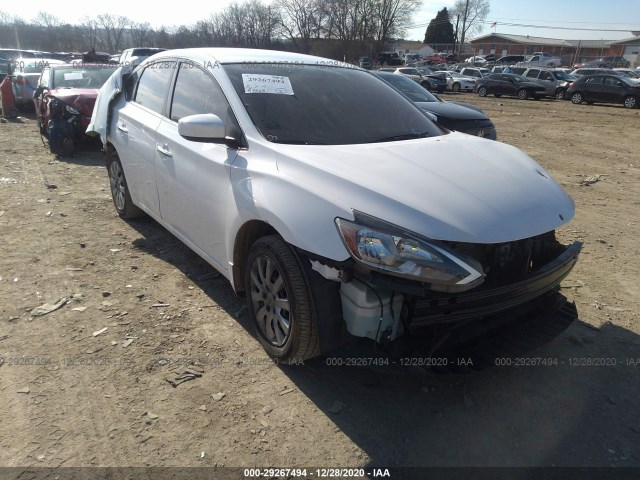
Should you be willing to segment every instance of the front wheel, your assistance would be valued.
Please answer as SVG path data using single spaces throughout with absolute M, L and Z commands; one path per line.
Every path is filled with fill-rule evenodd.
M 574 104 L 581 104 L 583 101 L 584 100 L 582 95 L 580 92 L 576 92 L 572 94 L 571 98 L 571 102 Z
M 486 87 L 483 86 L 478 88 L 478 95 L 481 97 L 486 97 L 488 93 Z
M 517 98 L 521 100 L 525 100 L 529 97 L 529 93 L 525 88 L 518 90 L 517 94 Z
M 562 100 L 564 99 L 565 91 L 564 89 L 558 89 L 555 93 L 555 98 L 558 100 Z
M 637 105 L 637 101 L 636 97 L 632 96 L 627 96 L 624 100 L 624 102 L 623 103 L 625 108 L 635 108 Z
M 431 86 L 429 82 L 425 81 L 419 84 L 424 88 L 428 90 L 431 90 Z
M 459 83 L 458 84 L 457 82 L 453 84 L 452 89 L 453 92 L 460 92 L 461 87 Z
M 107 166 L 110 183 L 110 187 L 115 208 L 120 217 L 127 219 L 137 218 L 143 215 L 143 211 L 136 206 L 133 202 L 128 188 L 123 168 L 116 150 L 112 150 L 108 155 L 107 162 Z
M 318 332 L 311 293 L 301 266 L 291 247 L 277 234 L 258 239 L 251 248 L 246 266 L 245 283 L 248 310 L 259 340 L 266 352 L 273 358 L 284 361 L 303 360 L 316 356 L 320 353 Z

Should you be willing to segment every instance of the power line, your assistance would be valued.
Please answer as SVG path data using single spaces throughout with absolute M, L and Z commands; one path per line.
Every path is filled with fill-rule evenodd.
M 640 30 L 640 27 L 629 27 L 621 29 L 607 29 L 595 28 L 573 27 L 565 27 L 545 25 L 523 24 L 517 23 L 490 21 L 486 20 L 481 22 L 475 22 L 478 23 L 492 25 L 496 24 L 496 27 L 501 26 L 506 26 L 526 28 L 532 28 L 545 29 L 560 30 L 583 31 L 608 32 L 627 32 Z M 437 24 L 446 23 L 446 21 L 434 21 L 426 23 L 418 23 L 409 25 L 406 27 L 412 29 L 417 28 L 426 27 L 430 24 L 437 25 Z M 569 23 L 593 23 L 591 22 L 566 22 Z M 618 24 L 610 23 L 613 25 L 620 25 Z M 449 23 L 453 23 L 450 20 Z

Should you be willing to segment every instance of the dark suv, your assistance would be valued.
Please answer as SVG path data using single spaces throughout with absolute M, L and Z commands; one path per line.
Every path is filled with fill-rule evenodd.
M 403 65 L 403 61 L 400 57 L 397 52 L 379 52 L 377 59 L 380 65 L 385 65 L 391 66 L 396 65 L 401 66 Z
M 630 62 L 622 56 L 606 56 L 597 59 L 582 63 L 574 65 L 574 68 L 592 67 L 593 68 L 627 68 L 630 66 Z
M 525 60 L 525 56 L 523 55 L 508 55 L 499 58 L 494 62 L 498 65 L 506 65 L 515 64 L 519 62 L 523 62 Z

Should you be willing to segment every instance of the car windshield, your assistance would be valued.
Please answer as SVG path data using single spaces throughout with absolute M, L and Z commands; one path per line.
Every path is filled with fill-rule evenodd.
M 452 77 L 457 78 L 461 78 L 465 77 L 465 76 L 458 72 L 448 72 L 447 74 Z
M 572 81 L 576 79 L 576 77 L 565 72 L 561 71 L 553 71 L 552 73 L 554 77 L 558 80 L 568 81 Z
M 529 80 L 526 78 L 520 75 L 516 74 L 510 74 L 511 78 L 513 78 L 516 83 L 528 82 Z
M 224 64 L 225 70 L 253 122 L 263 136 L 271 142 L 279 143 L 319 145 L 357 144 L 418 138 L 441 135 L 439 130 L 421 111 L 385 82 L 368 72 L 350 67 L 269 63 L 249 64 Z
M 438 102 L 438 99 L 427 90 L 412 80 L 398 75 L 390 74 L 376 74 L 381 78 L 389 83 L 408 97 L 414 102 Z
M 116 69 L 117 65 L 94 68 L 65 67 L 53 69 L 53 81 L 52 88 L 86 88 L 99 89 Z

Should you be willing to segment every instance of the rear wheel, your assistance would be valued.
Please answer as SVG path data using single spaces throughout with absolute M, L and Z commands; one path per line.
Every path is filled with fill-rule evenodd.
M 452 86 L 452 91 L 455 92 L 459 92 L 461 88 L 460 84 L 456 82 Z
M 488 93 L 486 87 L 482 86 L 478 88 L 478 95 L 481 97 L 486 97 Z
M 523 88 L 523 89 L 518 90 L 517 95 L 518 99 L 522 100 L 526 100 L 529 96 L 529 94 L 528 90 Z
M 623 104 L 625 108 L 634 108 L 638 105 L 637 100 L 637 98 L 633 96 L 627 96 L 624 100 Z
M 247 294 L 247 306 L 259 340 L 266 352 L 273 358 L 285 361 L 302 360 L 314 357 L 320 353 L 318 333 L 312 296 L 302 268 L 292 248 L 279 235 L 271 235 L 257 240 L 251 248 L 246 266 L 245 277 L 245 286 Z
M 574 104 L 581 104 L 584 100 L 583 96 L 581 92 L 576 92 L 571 95 L 571 102 Z
M 137 218 L 143 215 L 143 211 L 136 206 L 132 201 L 120 159 L 116 151 L 112 150 L 107 159 L 107 165 L 113 202 L 119 216 L 125 219 L 130 219 Z

